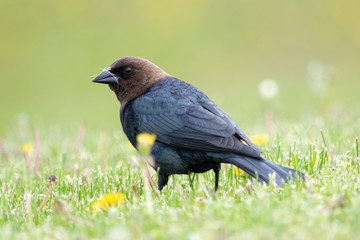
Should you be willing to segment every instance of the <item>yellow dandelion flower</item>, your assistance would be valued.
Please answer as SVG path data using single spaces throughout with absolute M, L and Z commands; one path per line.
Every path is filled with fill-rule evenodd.
M 265 134 L 260 134 L 256 135 L 250 136 L 250 140 L 255 144 L 259 146 L 261 146 L 268 142 L 269 140 L 269 135 Z
M 240 172 L 241 174 L 241 175 L 245 176 L 245 172 L 242 170 L 236 167 L 233 167 L 233 174 L 239 176 Z
M 125 202 L 125 194 L 121 193 L 111 193 L 109 194 L 108 194 L 101 196 L 101 198 L 94 203 L 93 207 L 94 213 L 98 213 L 100 211 L 104 212 L 111 208 L 118 208 L 122 205 L 121 204 Z
M 136 138 L 137 142 L 137 146 L 140 153 L 144 155 L 149 155 L 154 144 L 156 139 L 156 135 L 148 133 L 139 133 Z
M 132 142 L 128 142 L 128 146 L 130 150 L 136 150 L 132 144 L 130 143 Z
M 243 140 L 241 140 L 242 143 L 246 145 L 248 145 L 248 143 Z
M 22 151 L 20 152 L 26 153 L 30 155 L 33 151 L 33 144 L 31 143 L 25 143 L 27 144 L 23 144 L 20 149 Z

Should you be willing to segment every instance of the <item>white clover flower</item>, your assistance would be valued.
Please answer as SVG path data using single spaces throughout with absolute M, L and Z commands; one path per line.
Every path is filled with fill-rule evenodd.
M 265 99 L 269 99 L 273 98 L 277 95 L 278 91 L 278 84 L 272 79 L 264 79 L 259 85 L 258 89 L 259 91 L 260 96 Z

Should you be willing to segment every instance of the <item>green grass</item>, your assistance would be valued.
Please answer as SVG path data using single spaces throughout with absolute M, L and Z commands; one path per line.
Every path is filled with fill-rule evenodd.
M 8 133 L 0 138 L 6 152 L 0 156 L 0 239 L 170 239 L 351 239 L 359 239 L 360 233 L 360 170 L 358 138 L 359 134 L 359 123 L 353 120 L 356 116 L 346 118 L 321 122 L 306 118 L 300 120 L 296 123 L 278 122 L 270 139 L 262 148 L 266 157 L 280 164 L 300 170 L 309 177 L 305 183 L 290 184 L 282 188 L 275 188 L 272 184 L 265 186 L 247 177 L 235 175 L 232 170 L 232 166 L 224 165 L 221 172 L 219 192 L 213 193 L 214 176 L 212 172 L 187 176 L 183 175 L 172 176 L 158 199 L 153 191 L 150 199 L 144 193 L 143 168 L 128 161 L 132 156 L 138 156 L 135 150 L 131 149 L 120 129 L 86 129 L 84 140 L 77 143 L 78 128 L 40 127 L 40 172 L 38 180 L 34 169 L 30 174 L 23 153 L 19 150 L 22 144 L 29 142 L 34 143 L 34 130 L 27 122 L 8 129 Z M 118 209 L 112 209 L 105 213 L 95 214 L 91 205 L 102 195 L 111 192 L 120 192 L 126 194 L 126 202 Z M 48 189 L 46 178 L 51 175 L 56 175 L 58 180 L 42 210 L 38 209 Z M 245 132 L 264 133 L 263 127 L 255 127 Z M 36 158 L 34 152 L 29 156 L 33 167 Z M 157 174 L 151 170 L 152 177 L 156 182 Z M 134 194 L 133 185 L 138 189 L 138 197 Z

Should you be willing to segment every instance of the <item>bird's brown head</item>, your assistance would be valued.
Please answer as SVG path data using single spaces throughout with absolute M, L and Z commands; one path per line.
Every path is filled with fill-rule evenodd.
M 114 62 L 109 68 L 102 71 L 92 82 L 104 83 L 108 84 L 111 90 L 114 91 L 118 99 L 121 103 L 121 105 L 125 105 L 126 103 L 139 96 L 143 93 L 149 88 L 159 81 L 166 78 L 170 76 L 164 71 L 156 65 L 145 59 L 137 57 L 124 57 Z

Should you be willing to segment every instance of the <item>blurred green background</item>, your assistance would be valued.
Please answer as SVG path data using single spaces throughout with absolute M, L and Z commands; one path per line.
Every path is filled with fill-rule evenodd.
M 295 120 L 307 115 L 326 119 L 335 114 L 338 118 L 346 114 L 359 113 L 360 67 L 360 1 L 307 0 L 301 1 L 216 1 L 212 0 L 154 1 L 96 1 L 0 0 L 0 28 L 1 32 L 0 57 L 0 133 L 6 130 L 19 115 L 27 116 L 33 125 L 76 124 L 83 122 L 92 127 L 119 126 L 119 104 L 107 86 L 91 83 L 93 77 L 116 60 L 124 56 L 138 56 L 146 58 L 160 66 L 167 72 L 200 88 L 242 126 L 263 121 L 265 109 L 271 109 L 277 118 Z M 259 83 L 269 77 L 278 83 L 279 92 L 272 100 L 263 100 L 258 91 Z

